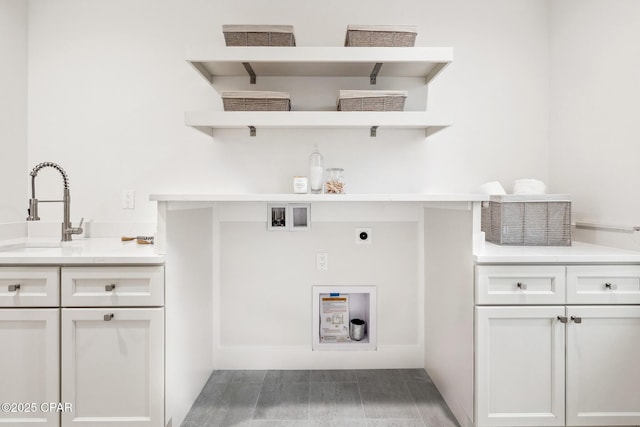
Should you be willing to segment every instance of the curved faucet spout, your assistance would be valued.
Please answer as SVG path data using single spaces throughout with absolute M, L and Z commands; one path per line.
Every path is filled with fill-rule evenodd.
M 62 175 L 63 181 L 63 200 L 44 200 L 39 202 L 61 202 L 64 206 L 62 229 L 62 241 L 70 241 L 73 234 L 81 234 L 83 231 L 81 226 L 75 228 L 71 226 L 70 215 L 70 203 L 69 180 L 68 176 L 64 169 L 58 164 L 51 162 L 43 162 L 34 167 L 30 174 L 32 178 L 32 196 L 29 201 L 29 205 L 27 221 L 36 221 L 40 220 L 38 213 L 38 199 L 36 198 L 35 179 L 39 171 L 46 167 L 51 167 L 57 170 Z

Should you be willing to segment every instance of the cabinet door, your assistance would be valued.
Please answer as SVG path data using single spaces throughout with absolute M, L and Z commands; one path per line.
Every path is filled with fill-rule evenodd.
M 164 426 L 164 308 L 142 309 L 62 309 L 62 400 L 73 404 L 74 412 L 62 414 L 62 426 L 131 426 L 157 427 Z
M 640 425 L 640 306 L 635 306 L 568 307 L 568 315 L 576 318 L 574 321 L 570 320 L 567 327 L 567 426 L 591 426 Z
M 565 316 L 564 306 L 534 307 L 476 307 L 475 312 L 476 319 L 475 412 L 478 426 L 564 426 L 564 390 L 565 372 L 564 354 L 565 325 L 557 318 Z
M 59 426 L 60 413 L 50 409 L 48 403 L 56 403 L 60 401 L 59 396 L 59 309 L 1 309 L 0 315 L 0 402 L 4 405 L 0 414 L 0 425 L 25 427 L 36 426 Z

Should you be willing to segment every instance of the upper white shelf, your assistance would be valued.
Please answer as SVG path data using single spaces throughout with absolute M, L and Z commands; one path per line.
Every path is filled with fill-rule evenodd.
M 252 72 L 257 76 L 308 76 L 351 77 L 356 76 L 371 77 L 374 83 L 376 77 L 422 77 L 428 83 L 447 65 L 453 61 L 453 49 L 448 47 L 282 47 L 200 47 L 194 46 L 187 49 L 187 61 L 193 65 L 208 82 L 213 83 L 216 77 L 227 76 L 250 76 Z

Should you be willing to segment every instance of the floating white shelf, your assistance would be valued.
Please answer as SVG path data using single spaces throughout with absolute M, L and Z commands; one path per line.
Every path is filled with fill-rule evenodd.
M 449 47 L 398 47 L 394 48 L 382 47 L 228 47 L 194 46 L 187 49 L 187 61 L 191 63 L 208 82 L 213 83 L 216 77 L 227 76 L 254 76 L 254 80 L 262 76 L 309 76 L 350 77 L 357 76 L 370 77 L 373 85 L 376 77 L 423 77 L 426 85 L 447 65 L 453 61 L 453 49 Z
M 375 136 L 377 128 L 420 129 L 425 130 L 425 136 L 429 136 L 442 129 L 451 125 L 451 120 L 429 112 L 349 112 L 327 111 L 262 111 L 258 112 L 200 111 L 186 112 L 185 117 L 186 124 L 211 135 L 214 129 L 225 128 L 243 128 L 253 131 L 260 128 L 369 128 L 371 136 Z

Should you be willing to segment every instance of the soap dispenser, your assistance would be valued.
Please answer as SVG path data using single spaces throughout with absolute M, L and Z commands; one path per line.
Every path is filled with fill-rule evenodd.
M 317 144 L 316 143 L 314 151 L 309 157 L 309 177 L 311 193 L 317 194 L 322 193 L 323 185 L 323 157 L 318 150 Z

